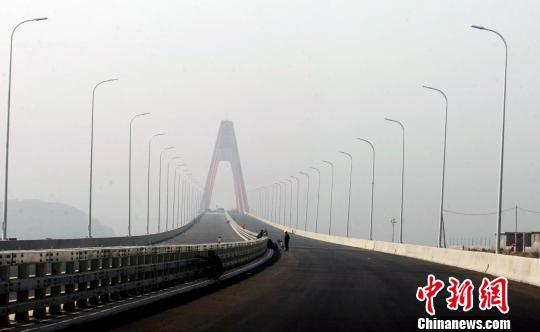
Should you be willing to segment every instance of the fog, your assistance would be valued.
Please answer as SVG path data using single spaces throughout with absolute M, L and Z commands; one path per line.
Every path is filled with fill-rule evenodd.
M 101 86 L 96 93 L 95 117 L 93 217 L 122 235 L 127 233 L 129 120 L 137 113 L 152 112 L 150 116 L 136 120 L 133 129 L 133 233 L 142 234 L 146 228 L 146 196 L 148 138 L 158 132 L 168 133 L 153 140 L 151 204 L 152 231 L 157 225 L 157 187 L 159 152 L 168 145 L 177 148 L 167 156 L 180 155 L 195 179 L 204 184 L 221 119 L 234 122 L 247 190 L 280 181 L 301 171 L 311 171 L 310 225 L 315 224 L 316 174 L 309 166 L 320 167 L 322 174 L 319 226 L 327 229 L 330 173 L 322 158 L 336 163 L 333 224 L 337 235 L 345 232 L 349 161 L 338 150 L 349 151 L 354 157 L 350 236 L 367 237 L 369 221 L 371 154 L 367 145 L 354 139 L 359 136 L 373 141 L 377 154 L 375 187 L 374 238 L 388 240 L 391 235 L 390 218 L 399 218 L 400 199 L 401 129 L 383 118 L 389 117 L 402 121 L 405 126 L 404 242 L 435 244 L 439 210 L 444 102 L 438 94 L 421 88 L 424 83 L 444 90 L 449 97 L 445 209 L 472 213 L 496 211 L 505 46 L 494 34 L 470 28 L 471 24 L 483 25 L 504 34 L 509 48 L 507 121 L 503 208 L 516 205 L 540 211 L 539 153 L 535 147 L 539 141 L 540 87 L 539 2 L 533 1 L 237 1 L 3 1 L 0 14 L 0 138 L 4 143 L 10 36 L 12 28 L 23 19 L 47 16 L 47 21 L 26 23 L 17 30 L 14 40 L 11 122 L 9 199 L 36 199 L 65 203 L 87 212 L 91 98 L 93 85 L 102 80 L 118 77 L 120 81 Z M 497 216 L 446 215 L 447 239 L 493 236 Z M 232 207 L 235 203 L 229 165 L 220 165 L 212 206 Z M 519 211 L 519 227 L 521 231 L 540 230 L 539 215 Z M 503 215 L 503 231 L 514 230 L 514 212 Z M 306 203 L 301 198 L 300 217 Z

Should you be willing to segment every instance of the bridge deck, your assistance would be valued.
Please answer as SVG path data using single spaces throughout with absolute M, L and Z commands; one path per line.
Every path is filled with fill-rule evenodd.
M 242 241 L 243 239 L 238 236 L 227 222 L 224 213 L 205 213 L 189 230 L 171 239 L 161 243 L 166 245 L 171 244 L 196 244 L 216 242 L 219 236 L 223 242 L 227 242 Z
M 426 317 L 422 304 L 414 298 L 417 287 L 425 285 L 426 273 L 433 273 L 439 278 L 446 279 L 451 275 L 459 279 L 470 278 L 478 288 L 482 274 L 409 258 L 329 244 L 292 235 L 290 252 L 283 252 L 279 261 L 263 271 L 246 280 L 180 306 L 171 306 L 154 310 L 144 309 L 137 320 L 121 318 L 106 327 L 116 331 L 145 331 L 149 330 L 178 331 L 330 331 L 374 330 L 385 331 L 416 330 L 417 318 Z M 536 287 L 511 282 L 509 288 L 510 314 L 500 318 L 511 319 L 513 329 L 539 326 L 540 289 Z M 445 295 L 436 298 L 437 319 L 443 316 L 474 319 L 480 317 L 493 319 L 495 311 L 482 312 L 475 308 L 466 314 L 462 312 L 450 312 L 445 308 Z M 283 233 L 247 216 L 233 216 L 253 231 L 267 228 L 271 237 L 275 239 L 282 237 Z

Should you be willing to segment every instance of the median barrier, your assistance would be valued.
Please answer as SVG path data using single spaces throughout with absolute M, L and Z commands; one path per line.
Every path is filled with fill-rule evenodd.
M 248 264 L 264 254 L 267 250 L 266 239 L 247 241 L 190 245 L 172 245 L 96 247 L 64 249 L 0 251 L 0 322 L 7 323 L 14 321 L 21 323 L 29 320 L 31 313 L 37 320 L 51 314 L 67 313 L 94 305 L 150 293 L 206 278 L 199 254 L 204 257 L 209 250 L 214 250 L 221 259 L 226 271 Z

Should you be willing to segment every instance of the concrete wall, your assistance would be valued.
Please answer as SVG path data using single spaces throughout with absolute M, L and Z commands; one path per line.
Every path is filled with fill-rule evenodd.
M 55 249 L 70 248 L 93 247 L 128 246 L 136 246 L 156 244 L 170 239 L 179 235 L 188 230 L 201 217 L 199 216 L 191 222 L 181 227 L 165 232 L 147 235 L 142 235 L 126 237 L 88 238 L 62 239 L 23 240 L 14 240 L 0 241 L 0 251 L 23 250 Z
M 250 214 L 251 216 L 276 228 L 289 231 L 294 234 L 322 241 L 359 248 L 414 258 L 475 271 L 489 274 L 497 276 L 503 276 L 509 279 L 534 285 L 540 286 L 540 259 L 503 255 L 496 255 L 491 253 L 467 251 L 445 248 L 440 248 L 409 244 L 403 244 L 380 241 L 373 241 L 362 239 L 322 234 L 301 230 L 295 229 L 281 225 L 275 224 L 267 220 Z

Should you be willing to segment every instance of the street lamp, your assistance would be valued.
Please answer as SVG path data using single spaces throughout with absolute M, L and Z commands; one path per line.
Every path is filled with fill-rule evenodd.
M 503 36 L 499 33 L 497 31 L 480 26 L 472 25 L 472 28 L 488 31 L 493 33 L 499 36 L 503 42 L 505 47 L 505 56 L 504 79 L 503 101 L 502 118 L 501 143 L 500 152 L 499 182 L 498 191 L 498 203 L 497 220 L 497 224 L 496 231 L 497 229 L 496 240 L 496 254 L 500 254 L 500 242 L 501 224 L 502 202 L 503 178 L 504 154 L 505 125 L 506 100 L 507 80 L 508 47 L 506 41 Z
M 318 224 L 319 210 L 320 192 L 320 184 L 321 176 L 320 171 L 318 168 L 314 167 L 309 167 L 314 170 L 318 173 L 318 187 L 317 196 L 316 221 L 316 227 L 315 229 L 317 234 L 318 230 Z
M 177 207 L 177 218 L 180 218 L 182 224 L 183 224 L 188 222 L 188 218 L 185 214 L 185 203 L 187 200 L 187 191 L 188 187 L 187 178 L 187 174 L 185 170 L 182 170 L 182 173 L 186 173 L 184 178 L 183 179 L 180 184 L 181 188 L 178 193 L 181 193 L 181 198 L 179 203 Z
M 290 195 L 289 212 L 289 227 L 292 227 L 292 208 L 293 198 L 292 200 L 293 194 L 293 183 L 291 179 L 286 179 L 284 180 L 290 183 Z
M 265 190 L 266 194 L 266 199 L 265 197 L 266 203 L 266 219 L 271 220 L 272 218 L 272 187 L 269 185 L 268 185 Z
M 190 198 L 189 194 L 190 188 L 190 182 L 192 173 L 191 172 L 187 172 L 186 174 L 186 178 L 184 178 L 184 183 L 185 191 L 184 189 L 185 195 L 185 204 L 183 204 L 183 207 L 182 214 L 185 218 L 186 221 L 191 221 L 190 218 L 187 208 L 190 204 Z
M 297 183 L 296 198 L 296 224 L 295 228 L 298 229 L 299 213 L 299 190 L 300 182 L 299 178 L 295 176 L 291 176 L 291 178 L 295 179 Z
M 405 150 L 405 129 L 402 123 L 396 120 L 395 120 L 387 118 L 385 120 L 396 123 L 397 124 L 401 127 L 402 131 L 402 169 L 401 176 L 401 194 L 400 215 L 400 226 L 399 243 L 403 243 L 402 239 L 403 227 L 403 200 L 404 176 L 404 172 Z
M 177 181 L 177 171 L 183 166 L 179 166 L 175 167 L 174 175 L 173 198 L 173 204 L 172 208 L 173 212 L 172 217 L 172 223 L 171 228 L 174 229 L 175 227 L 175 223 L 177 224 L 175 216 L 177 216 L 177 208 L 176 210 L 177 202 L 177 190 L 178 186 L 177 183 L 179 183 L 181 179 L 181 175 L 180 173 L 180 177 Z
M 158 233 L 160 232 L 161 226 L 161 193 L 162 173 L 162 163 L 163 155 L 166 151 L 171 150 L 176 148 L 172 146 L 170 146 L 163 149 L 160 154 L 159 174 L 158 195 Z
M 369 144 L 371 148 L 372 152 L 372 171 L 371 192 L 371 197 L 370 218 L 370 222 L 369 239 L 373 241 L 373 217 L 374 195 L 374 189 L 375 167 L 375 152 L 374 145 L 369 141 L 365 139 L 361 138 L 357 138 L 358 140 L 363 141 Z
M 447 126 L 448 104 L 448 100 L 446 94 L 441 90 L 433 87 L 427 86 L 423 86 L 424 88 L 429 89 L 435 91 L 439 93 L 444 97 L 445 103 L 445 114 L 444 129 L 443 150 L 442 173 L 441 187 L 440 206 L 440 211 L 438 233 L 438 248 L 445 247 L 445 235 L 443 234 L 444 224 L 443 216 L 444 206 L 444 197 L 445 175 L 446 148 L 447 134 Z
M 261 187 L 257 189 L 255 198 L 257 207 L 256 208 L 256 214 L 262 216 L 262 202 L 263 188 Z
M 270 221 L 275 222 L 275 211 L 274 207 L 275 203 L 275 188 L 274 184 L 270 185 L 269 184 L 270 190 L 270 212 L 269 210 L 270 216 Z
M 334 164 L 331 162 L 326 160 L 322 160 L 323 163 L 330 165 L 331 169 L 331 185 L 330 200 L 330 204 L 329 223 L 329 227 L 328 232 L 329 236 L 331 234 L 332 216 L 333 197 L 334 183 Z
M 167 184 L 166 189 L 167 193 L 166 194 L 166 231 L 168 230 L 169 218 L 169 195 L 170 171 L 170 166 L 172 161 L 179 159 L 181 159 L 181 157 L 180 156 L 176 156 L 172 158 L 171 158 L 168 163 L 167 166 Z
M 128 174 L 129 179 L 128 182 L 128 192 L 129 190 L 128 197 L 128 236 L 131 236 L 131 210 L 132 192 L 131 187 L 132 187 L 131 183 L 132 179 L 132 126 L 135 119 L 142 116 L 149 115 L 150 113 L 148 112 L 146 113 L 141 113 L 136 115 L 132 117 L 130 121 L 129 138 L 129 149 Z
M 147 173 L 148 171 L 147 178 L 147 234 L 149 234 L 149 230 L 150 222 L 149 218 L 150 212 L 150 194 L 151 166 L 151 144 L 154 138 L 159 136 L 163 136 L 167 134 L 165 133 L 159 133 L 152 136 L 151 137 L 148 142 L 148 162 L 147 169 L 148 167 Z
M 6 137 L 5 167 L 4 194 L 3 218 L 2 233 L 2 239 L 7 241 L 7 229 L 8 187 L 8 176 L 9 162 L 10 122 L 11 94 L 12 67 L 13 51 L 13 37 L 15 32 L 19 26 L 25 23 L 29 22 L 47 20 L 45 16 L 44 18 L 37 18 L 33 19 L 25 20 L 17 24 L 12 31 L 11 35 L 10 44 L 9 68 L 8 77 L 8 85 L 7 108 Z
M 283 225 L 284 227 L 286 224 L 286 209 L 287 205 L 286 201 L 287 195 L 287 186 L 285 181 L 280 181 L 281 185 L 282 183 L 284 187 L 283 188 Z
M 95 96 L 95 92 L 98 86 L 105 83 L 110 82 L 116 81 L 119 79 L 115 78 L 116 79 L 110 79 L 102 81 L 98 83 L 94 86 L 92 95 L 91 116 L 91 126 L 90 149 L 90 165 L 89 188 L 89 201 L 88 224 L 88 237 L 91 238 L 92 236 L 92 190 L 93 180 L 92 182 L 93 174 L 93 152 L 94 130 L 94 114 Z
M 351 154 L 343 151 L 338 152 L 348 156 L 350 160 L 350 165 L 349 184 L 348 201 L 347 218 L 346 235 L 348 238 L 349 234 L 349 230 L 350 212 L 351 192 L 352 188 L 352 175 L 353 163 L 353 159 Z
M 178 224 L 178 219 L 180 219 L 180 223 L 182 224 L 186 223 L 188 218 L 186 217 L 184 212 L 185 208 L 185 203 L 187 194 L 186 192 L 188 188 L 187 185 L 187 171 L 183 169 L 182 172 L 181 177 L 183 173 L 184 175 L 181 182 L 179 176 L 179 184 L 180 188 L 178 190 L 179 194 L 177 199 L 179 199 L 177 206 L 176 218 Z
M 305 225 L 304 230 L 307 231 L 308 216 L 309 200 L 309 191 L 310 183 L 309 174 L 301 171 L 299 173 L 305 176 L 306 176 L 307 180 L 306 199 L 306 203 L 305 218 Z
M 395 218 L 392 218 L 390 221 L 390 222 L 392 225 L 392 244 L 394 241 L 394 227 L 396 222 Z
M 276 209 L 278 224 L 281 224 L 281 184 L 278 182 L 276 182 L 275 185 L 277 189 L 277 196 L 276 205 Z

